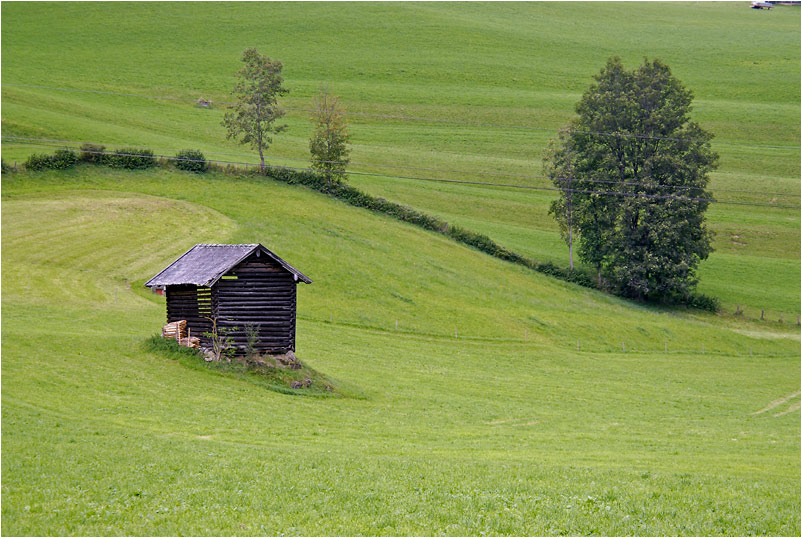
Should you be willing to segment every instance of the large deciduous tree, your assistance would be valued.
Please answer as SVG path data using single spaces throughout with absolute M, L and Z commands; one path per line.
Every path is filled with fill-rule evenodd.
M 324 86 L 314 100 L 311 120 L 315 125 L 315 130 L 310 140 L 310 151 L 312 159 L 312 168 L 320 171 L 330 182 L 337 178 L 337 180 L 344 179 L 350 151 L 348 147 L 350 136 L 348 128 L 348 122 L 338 96 L 329 93 L 328 88 Z
M 286 129 L 286 125 L 278 125 L 274 123 L 286 113 L 278 106 L 278 97 L 289 92 L 282 87 L 283 79 L 281 75 L 282 63 L 260 54 L 255 48 L 248 48 L 243 52 L 242 60 L 245 65 L 237 72 L 237 81 L 232 91 L 235 103 L 230 106 L 231 110 L 225 114 L 222 124 L 227 130 L 227 138 L 239 139 L 240 144 L 250 144 L 252 149 L 257 150 L 260 157 L 262 171 L 265 166 L 264 153 L 272 142 L 271 133 L 278 133 Z
M 706 227 L 704 214 L 711 200 L 707 187 L 708 173 L 716 168 L 718 157 L 710 147 L 711 135 L 690 119 L 692 95 L 660 60 L 646 61 L 634 71 L 625 70 L 619 58 L 611 58 L 576 106 L 578 117 L 570 122 L 551 143 L 545 157 L 545 170 L 561 194 L 550 209 L 563 231 L 572 256 L 574 239 L 579 238 L 578 255 L 582 260 L 596 268 L 620 294 L 638 299 L 681 300 L 692 294 L 696 284 L 695 272 L 699 262 L 711 252 L 712 233 Z

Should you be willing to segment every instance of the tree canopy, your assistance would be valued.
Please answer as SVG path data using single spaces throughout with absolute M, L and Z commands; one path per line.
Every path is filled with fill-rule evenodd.
M 551 143 L 545 155 L 545 171 L 560 190 L 560 197 L 552 203 L 551 209 L 573 251 L 573 238 L 578 237 L 578 256 L 595 268 L 619 294 L 640 299 L 680 300 L 688 297 L 696 285 L 695 271 L 700 261 L 706 259 L 711 250 L 712 233 L 706 227 L 704 214 L 711 200 L 707 187 L 708 173 L 716 167 L 718 158 L 710 146 L 711 135 L 690 119 L 692 95 L 660 60 L 647 61 L 632 71 L 625 70 L 620 58 L 610 58 L 576 106 L 578 117 L 570 122 Z
M 283 79 L 281 75 L 282 63 L 259 53 L 255 48 L 249 48 L 243 51 L 242 60 L 245 65 L 237 73 L 237 81 L 232 91 L 235 102 L 221 123 L 227 130 L 227 138 L 238 138 L 241 144 L 250 144 L 251 148 L 259 152 L 262 170 L 265 165 L 264 152 L 272 142 L 271 133 L 277 133 L 286 129 L 286 125 L 275 125 L 275 121 L 284 116 L 285 112 L 278 106 L 278 97 L 289 92 L 282 87 Z
M 350 151 L 348 147 L 350 136 L 348 129 L 348 122 L 338 96 L 329 93 L 328 88 L 324 86 L 314 100 L 311 120 L 315 125 L 315 130 L 310 140 L 310 151 L 312 158 L 312 168 L 319 170 L 329 181 L 344 178 Z

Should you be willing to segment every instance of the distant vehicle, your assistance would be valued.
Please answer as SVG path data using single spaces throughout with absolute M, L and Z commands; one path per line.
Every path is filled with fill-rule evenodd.
M 756 0 L 751 2 L 751 8 L 754 9 L 768 9 L 770 10 L 773 6 L 772 2 L 766 1 Z

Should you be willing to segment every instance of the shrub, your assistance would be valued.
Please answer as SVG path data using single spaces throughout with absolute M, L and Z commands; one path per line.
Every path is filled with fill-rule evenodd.
M 49 168 L 51 156 L 46 154 L 31 154 L 25 162 L 25 168 L 28 170 L 34 170 L 32 171 L 43 170 Z
M 686 299 L 685 304 L 689 307 L 713 312 L 717 312 L 719 310 L 720 306 L 718 299 L 701 294 L 692 294 Z
M 11 166 L 3 159 L 0 159 L 0 170 L 2 174 L 5 174 L 11 172 L 12 170 Z
M 74 150 L 67 149 L 58 149 L 51 158 L 51 164 L 50 168 L 60 170 L 74 167 L 78 161 L 78 157 Z
M 132 148 L 123 148 L 114 152 L 106 154 L 106 161 L 112 168 L 120 168 L 134 170 L 141 169 L 145 169 L 156 166 L 157 162 L 152 151 L 148 149 Z
M 78 158 L 75 152 L 69 149 L 59 149 L 53 155 L 43 154 L 33 154 L 29 156 L 25 163 L 25 169 L 37 171 L 47 169 L 54 169 L 61 170 L 71 168 L 77 163 Z
M 106 161 L 105 146 L 86 143 L 80 146 L 79 161 L 98 165 L 105 164 Z
M 504 250 L 487 236 L 463 229 L 456 226 L 451 226 L 446 235 L 462 243 L 473 247 L 490 255 L 500 257 L 502 257 L 497 255 Z
M 205 172 L 208 168 L 208 164 L 203 153 L 198 150 L 182 150 L 176 154 L 175 164 L 176 168 L 186 171 L 200 173 Z

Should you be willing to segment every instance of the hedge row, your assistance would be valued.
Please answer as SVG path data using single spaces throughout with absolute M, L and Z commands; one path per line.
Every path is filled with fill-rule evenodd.
M 53 155 L 43 154 L 33 154 L 29 156 L 25 163 L 25 168 L 29 170 L 40 170 L 51 169 L 62 170 L 74 167 L 78 161 L 78 157 L 74 151 L 67 149 L 58 149 Z
M 89 164 L 104 165 L 115 168 L 130 169 L 134 170 L 151 168 L 159 164 L 152 150 L 136 148 L 125 148 L 107 152 L 104 146 L 89 144 L 85 144 L 81 146 L 80 160 Z M 177 169 L 194 172 L 205 172 L 208 168 L 208 164 L 202 152 L 195 150 L 181 150 L 173 160 Z
M 556 278 L 592 288 L 597 287 L 591 276 L 580 271 L 559 268 L 551 263 L 540 263 L 504 248 L 485 235 L 451 225 L 446 221 L 385 199 L 367 194 L 354 187 L 344 183 L 330 181 L 314 172 L 300 171 L 277 167 L 269 167 L 264 170 L 265 175 L 281 182 L 304 185 L 341 200 L 351 205 L 382 213 L 429 230 L 444 234 L 458 242 L 472 247 L 497 258 L 527 267 Z
M 31 170 L 58 169 L 65 169 L 73 167 L 78 162 L 124 169 L 139 170 L 153 167 L 159 164 L 152 150 L 137 148 L 124 148 L 113 151 L 106 151 L 105 146 L 86 143 L 81 146 L 78 154 L 70 149 L 59 149 L 53 155 L 43 154 L 32 154 L 25 163 L 26 169 Z M 183 170 L 195 172 L 205 172 L 208 168 L 208 164 L 202 152 L 195 150 L 183 150 L 178 153 L 174 159 L 176 167 Z
M 302 171 L 279 167 L 267 167 L 263 173 L 270 178 L 286 183 L 303 185 L 343 201 L 351 205 L 382 213 L 429 230 L 444 234 L 458 242 L 475 248 L 494 257 L 520 265 L 561 280 L 590 288 L 601 289 L 593 275 L 583 270 L 564 268 L 559 267 L 550 262 L 541 263 L 511 251 L 499 245 L 487 236 L 452 225 L 443 220 L 382 198 L 373 196 L 345 183 L 330 180 L 314 172 Z M 715 312 L 720 306 L 717 299 L 699 294 L 695 294 L 688 297 L 669 301 L 675 304 L 679 303 L 690 307 Z
M 85 144 L 80 147 L 80 155 L 70 149 L 58 149 L 53 155 L 43 154 L 31 154 L 25 163 L 25 168 L 29 170 L 37 170 L 52 169 L 61 170 L 74 167 L 79 161 L 92 164 L 109 166 L 114 168 L 131 169 L 144 169 L 156 166 L 157 162 L 152 151 L 147 149 L 129 148 L 120 149 L 114 152 L 106 152 L 103 146 Z
M 263 174 L 283 183 L 303 185 L 343 201 L 351 205 L 390 215 L 402 221 L 411 223 L 432 231 L 447 233 L 449 226 L 447 222 L 437 218 L 379 197 L 369 195 L 352 186 L 342 182 L 328 179 L 314 172 L 300 171 L 279 167 L 266 167 Z
M 404 222 L 414 224 L 428 230 L 441 233 L 459 242 L 501 259 L 539 270 L 541 266 L 548 268 L 549 265 L 539 264 L 533 260 L 526 258 L 499 245 L 485 235 L 451 225 L 446 221 L 411 208 L 385 199 L 367 194 L 348 184 L 329 180 L 313 172 L 301 171 L 278 167 L 269 167 L 264 170 L 265 175 L 279 181 L 290 184 L 299 184 L 309 187 L 355 206 L 386 214 Z M 557 271 L 553 271 L 553 276 L 557 276 Z
M 89 144 L 85 144 L 81 146 L 81 157 L 84 162 L 95 164 L 105 165 L 114 168 L 133 170 L 139 170 L 151 168 L 157 165 L 157 161 L 152 150 L 136 148 L 124 148 L 109 152 L 105 152 L 105 147 Z
M 526 267 L 561 280 L 590 288 L 601 289 L 594 277 L 585 271 L 558 267 L 550 262 L 541 263 L 504 248 L 485 235 L 451 225 L 446 221 L 397 203 L 365 193 L 352 186 L 335 179 L 327 178 L 315 172 L 278 167 L 267 167 L 261 171 L 257 170 L 246 175 L 262 174 L 275 180 L 289 184 L 303 185 L 355 206 L 391 216 L 397 219 L 447 236 L 458 242 L 472 247 L 497 258 Z M 99 164 L 118 168 L 135 169 L 149 168 L 158 164 L 151 150 L 131 148 L 123 149 L 113 152 L 106 152 L 103 146 L 84 144 L 79 157 L 71 150 L 57 150 L 54 155 L 31 155 L 26 164 L 26 169 L 37 170 L 46 168 L 63 169 L 74 166 L 78 160 L 91 164 Z M 210 166 L 200 151 L 185 150 L 176 155 L 175 166 L 179 169 L 196 172 L 206 171 Z M 666 302 L 714 312 L 720 308 L 718 300 L 701 294 L 693 294 L 683 298 L 672 298 Z M 242 174 L 237 168 L 232 170 Z

